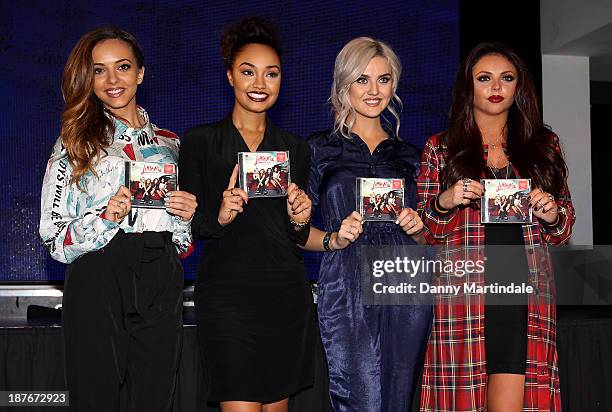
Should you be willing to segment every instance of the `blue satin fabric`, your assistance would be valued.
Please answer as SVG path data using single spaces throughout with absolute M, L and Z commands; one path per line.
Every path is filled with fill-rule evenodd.
M 390 245 L 415 244 L 395 223 L 365 222 L 363 234 L 354 244 L 340 251 L 326 253 L 321 264 L 318 293 L 318 311 L 321 335 L 328 362 L 330 397 L 334 411 L 392 412 L 408 410 L 421 372 L 424 353 L 431 326 L 432 310 L 431 305 L 405 306 L 365 306 L 360 303 L 360 278 L 359 245 Z M 354 133 L 351 140 L 329 132 L 314 134 L 309 140 L 311 151 L 311 173 L 308 191 L 315 205 L 319 207 L 325 231 L 337 231 L 343 219 L 356 209 L 356 177 L 403 177 L 406 183 L 405 207 L 416 207 L 416 176 L 419 168 L 420 154 L 417 148 L 403 141 L 388 130 L 389 136 L 371 154 L 366 144 Z

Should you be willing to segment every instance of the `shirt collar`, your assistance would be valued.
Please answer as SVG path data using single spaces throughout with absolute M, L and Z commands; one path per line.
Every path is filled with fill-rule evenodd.
M 137 128 L 131 127 L 126 124 L 117 117 L 116 117 L 109 112 L 105 110 L 105 113 L 113 122 L 115 130 L 114 135 L 115 137 L 125 135 L 135 136 L 139 135 L 143 132 L 149 136 L 153 138 L 154 134 L 151 122 L 150 124 L 148 113 L 141 107 L 137 105 L 137 110 L 139 114 L 144 121 L 144 124 L 142 128 Z
M 388 121 L 384 120 L 381 122 L 381 126 L 388 136 L 388 138 L 384 140 L 392 142 L 390 143 L 395 143 L 400 140 L 391 124 Z M 347 139 L 339 133 L 337 133 L 338 137 L 347 140 L 360 144 L 366 144 L 360 136 L 353 132 L 351 135 L 352 139 Z

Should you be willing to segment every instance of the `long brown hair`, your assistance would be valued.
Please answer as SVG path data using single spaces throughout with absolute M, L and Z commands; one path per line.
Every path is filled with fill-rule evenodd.
M 481 133 L 475 120 L 473 104 L 474 94 L 472 69 L 484 55 L 496 54 L 503 56 L 517 68 L 517 85 L 513 103 L 509 110 L 506 126 L 507 136 L 507 155 L 522 178 L 532 178 L 532 187 L 539 187 L 555 196 L 559 194 L 567 174 L 567 167 L 561 155 L 553 146 L 552 132 L 542 123 L 534 84 L 525 62 L 511 49 L 500 43 L 479 43 L 468 55 L 462 63 L 455 80 L 449 117 L 449 129 L 441 136 L 441 142 L 447 146 L 446 166 L 441 174 L 441 180 L 444 187 L 448 187 L 462 178 L 480 179 L 486 167 Z
M 61 83 L 62 94 L 65 102 L 65 108 L 61 116 L 61 130 L 60 134 L 62 142 L 68 153 L 68 160 L 73 170 L 69 183 L 78 183 L 83 175 L 89 171 L 94 172 L 92 162 L 102 151 L 111 144 L 114 127 L 112 120 L 104 113 L 104 106 L 94 93 L 93 89 L 94 79 L 94 70 L 92 56 L 92 51 L 96 44 L 103 40 L 118 39 L 126 42 L 132 49 L 138 68 L 144 65 L 143 53 L 134 37 L 129 33 L 114 27 L 102 27 L 89 32 L 81 37 L 71 52 L 65 66 Z

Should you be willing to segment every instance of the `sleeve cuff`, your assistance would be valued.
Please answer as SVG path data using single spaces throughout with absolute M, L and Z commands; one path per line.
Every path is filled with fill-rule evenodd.
M 547 234 L 554 235 L 560 233 L 564 225 L 564 221 L 566 217 L 564 209 L 560 209 L 558 213 L 556 221 L 549 224 L 543 220 L 539 219 L 541 228 L 543 232 Z
M 294 226 L 289 223 L 290 228 L 289 229 L 289 238 L 295 243 L 301 246 L 305 245 L 308 239 L 310 231 L 311 225 L 310 223 L 299 230 L 295 230 Z
M 105 211 L 103 211 L 99 216 L 100 219 L 96 219 L 93 224 L 94 230 L 98 233 L 102 233 L 107 230 L 109 229 L 113 229 L 119 227 L 119 223 L 108 220 L 106 216 Z
M 439 206 L 438 200 L 439 196 L 434 196 L 436 197 L 430 199 L 427 204 L 430 214 L 436 219 L 440 221 L 448 221 L 457 213 L 457 208 L 449 209 L 444 209 Z

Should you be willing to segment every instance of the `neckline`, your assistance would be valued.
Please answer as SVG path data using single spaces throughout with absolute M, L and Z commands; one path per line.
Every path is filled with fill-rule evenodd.
M 355 132 L 350 133 L 352 137 L 357 143 L 366 147 L 369 155 L 372 156 L 385 144 L 392 144 L 397 138 L 393 132 L 387 128 L 383 127 L 383 129 L 386 133 L 386 137 L 379 142 L 374 148 L 374 150 L 370 152 L 370 150 L 365 140 Z M 385 143 L 390 142 L 392 143 Z
M 239 130 L 233 122 L 231 114 L 230 114 L 227 120 L 229 124 L 230 131 L 235 135 L 239 142 L 245 150 L 242 151 L 247 152 L 254 153 L 261 150 L 265 141 L 270 129 L 271 124 L 266 116 L 266 126 L 261 140 L 258 144 L 254 151 L 251 150 Z
M 487 166 L 493 176 L 493 178 L 497 180 L 500 179 L 511 179 L 511 173 L 513 176 L 514 172 L 511 162 L 508 162 L 504 167 L 498 168 L 493 167 L 487 164 Z M 504 172 L 505 170 L 505 176 L 501 177 L 497 177 L 497 173 L 501 173 Z

